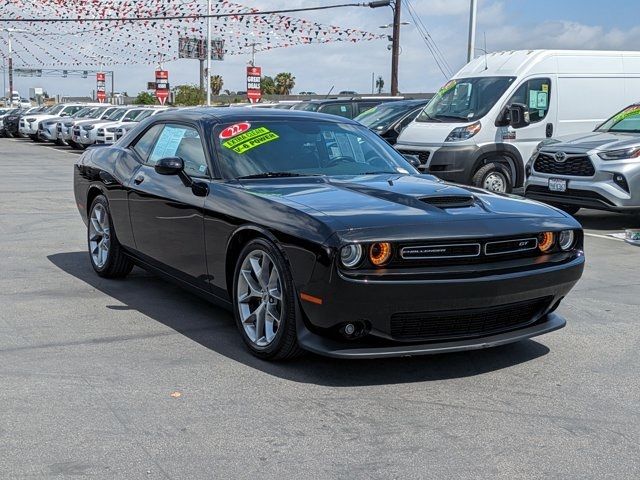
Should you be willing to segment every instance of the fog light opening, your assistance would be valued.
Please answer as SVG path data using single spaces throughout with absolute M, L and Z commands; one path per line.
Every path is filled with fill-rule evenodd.
M 623 174 L 614 174 L 613 177 L 613 181 L 621 188 L 628 193 L 630 193 L 629 186 L 627 181 Z
M 345 338 L 350 339 L 354 339 L 362 337 L 368 334 L 370 330 L 369 322 L 364 321 L 355 321 L 353 322 L 348 322 L 342 325 L 339 329 L 339 333 Z

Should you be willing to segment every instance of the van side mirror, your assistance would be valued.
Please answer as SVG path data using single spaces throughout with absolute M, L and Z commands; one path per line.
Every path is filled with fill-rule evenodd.
M 417 169 L 421 166 L 421 162 L 418 156 L 417 155 L 407 154 L 403 154 L 403 156 L 411 165 Z
M 495 124 L 496 127 L 505 127 L 510 125 L 510 110 L 509 106 L 506 106 L 500 113 L 496 119 Z
M 516 129 L 525 127 L 530 124 L 530 120 L 529 111 L 526 105 L 518 103 L 513 103 L 509 108 L 510 124 L 512 128 Z

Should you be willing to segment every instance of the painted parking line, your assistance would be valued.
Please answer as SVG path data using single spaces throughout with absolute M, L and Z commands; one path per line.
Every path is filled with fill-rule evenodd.
M 620 242 L 624 242 L 623 238 L 619 238 L 609 235 L 596 234 L 592 233 L 585 232 L 584 235 L 587 236 L 612 240 Z

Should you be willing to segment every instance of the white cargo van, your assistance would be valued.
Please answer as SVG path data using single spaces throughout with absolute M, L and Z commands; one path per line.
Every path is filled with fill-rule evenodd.
M 423 111 L 399 136 L 396 148 L 404 154 L 416 155 L 421 160 L 421 169 L 448 181 L 473 185 L 499 192 L 508 192 L 523 185 L 525 164 L 538 144 L 549 137 L 591 131 L 611 114 L 640 98 L 640 52 L 595 51 L 526 50 L 491 53 L 477 58 L 465 66 L 440 89 Z

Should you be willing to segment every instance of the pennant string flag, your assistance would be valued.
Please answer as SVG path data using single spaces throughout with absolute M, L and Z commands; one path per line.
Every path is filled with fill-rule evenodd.
M 12 36 L 15 45 L 13 53 L 16 66 L 66 66 L 75 67 L 97 65 L 139 64 L 155 64 L 159 61 L 177 60 L 179 37 L 206 38 L 206 19 L 192 17 L 208 13 L 205 0 L 0 0 L 0 16 L 19 21 L 10 23 L 0 21 L 0 29 L 16 29 Z M 249 54 L 252 50 L 263 51 L 300 45 L 381 40 L 386 36 L 355 29 L 322 24 L 282 14 L 259 14 L 259 10 L 225 0 L 212 0 L 212 14 L 232 14 L 226 17 L 212 19 L 212 38 L 225 40 L 225 55 Z M 110 19 L 124 19 L 133 17 L 179 17 L 170 19 L 133 21 L 128 20 L 88 22 L 82 20 L 91 18 Z M 6 34 L 0 37 L 0 56 L 4 59 L 9 55 Z M 77 22 L 27 21 L 36 18 L 44 19 L 73 18 Z

